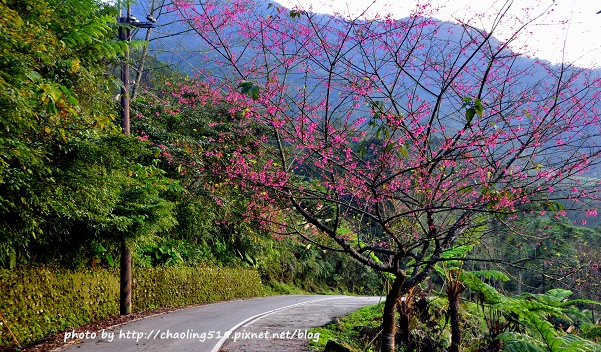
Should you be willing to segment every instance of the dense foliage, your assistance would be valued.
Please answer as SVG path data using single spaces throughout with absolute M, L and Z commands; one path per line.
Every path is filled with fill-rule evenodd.
M 244 205 L 250 201 L 218 179 L 212 168 L 224 165 L 224 160 L 210 153 L 211 146 L 221 133 L 230 133 L 231 139 L 242 145 L 249 139 L 227 127 L 234 122 L 227 106 L 198 101 L 200 84 L 168 69 L 144 80 L 154 90 L 141 92 L 133 107 L 133 137 L 122 136 L 117 119 L 118 106 L 113 98 L 119 85 L 113 74 L 120 55 L 126 48 L 125 43 L 116 41 L 116 10 L 100 2 L 86 1 L 2 1 L 0 59 L 2 135 L 0 141 L 0 265 L 9 269 L 23 264 L 58 263 L 69 268 L 113 267 L 118 259 L 120 243 L 125 237 L 133 247 L 136 265 L 143 267 L 204 264 L 244 266 L 258 270 L 267 281 L 279 281 L 315 290 L 333 288 L 365 292 L 378 290 L 380 279 L 336 253 L 325 253 L 295 239 L 273 238 L 255 224 L 242 222 Z
M 600 351 L 601 347 L 598 341 L 601 336 L 598 327 L 591 319 L 590 310 L 580 308 L 586 301 L 569 299 L 573 292 L 556 288 L 543 294 L 525 294 L 509 297 L 502 294 L 478 278 L 475 272 L 463 272 L 461 282 L 473 291 L 476 299 L 463 301 L 459 307 L 460 317 L 458 327 L 463 335 L 463 340 L 458 349 L 462 351 L 482 352 L 505 351 L 557 352 L 580 351 Z M 453 325 L 449 320 L 448 297 L 441 293 L 420 291 L 403 307 L 412 311 L 412 316 L 409 322 L 411 330 L 404 343 L 400 347 L 399 351 L 418 351 L 422 352 L 451 350 Z M 322 350 L 330 340 L 334 341 L 352 351 L 374 351 L 380 348 L 377 337 L 381 332 L 380 322 L 383 304 L 364 308 L 357 312 L 313 331 L 320 332 L 321 340 L 311 344 Z
M 123 137 L 114 123 L 116 108 L 111 97 L 116 84 L 110 73 L 110 62 L 126 49 L 126 43 L 113 41 L 116 11 L 91 1 L 5 1 L 0 4 L 3 14 L 0 26 L 2 33 L 2 69 L 0 73 L 2 121 L 0 177 L 0 211 L 1 215 L 0 262 L 9 268 L 32 259 L 39 261 L 64 259 L 64 263 L 71 264 L 73 254 L 96 238 L 131 236 L 168 228 L 174 224 L 170 203 L 164 200 L 162 195 L 169 185 L 162 172 L 151 164 L 139 163 L 145 149 L 135 139 Z

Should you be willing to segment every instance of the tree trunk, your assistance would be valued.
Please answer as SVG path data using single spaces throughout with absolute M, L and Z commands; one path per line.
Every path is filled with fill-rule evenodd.
M 409 330 L 410 326 L 409 321 L 410 323 L 410 315 L 405 312 L 400 311 L 400 315 L 399 326 L 401 334 L 401 340 L 404 345 L 408 347 L 410 344 L 410 335 Z
M 396 310 L 396 304 L 401 295 L 401 288 L 405 280 L 404 276 L 397 275 L 390 290 L 386 296 L 384 307 L 382 325 L 381 352 L 395 352 L 395 346 L 396 322 L 395 316 Z
M 459 352 L 461 343 L 461 331 L 459 321 L 459 307 L 460 297 L 461 293 L 465 290 L 464 284 L 457 279 L 448 282 L 446 287 L 449 304 L 449 308 L 448 312 L 451 328 L 451 345 L 448 352 Z
M 413 305 L 413 301 L 412 290 L 408 290 L 404 296 L 399 300 L 397 300 L 397 309 L 399 313 L 400 317 L 399 322 L 399 326 L 401 337 L 401 341 L 404 345 L 405 351 L 413 351 L 415 347 L 411 345 L 410 336 L 410 319 L 412 315 Z
M 522 272 L 521 267 L 519 270 L 518 268 L 518 273 L 517 290 L 517 295 L 521 295 L 522 293 Z

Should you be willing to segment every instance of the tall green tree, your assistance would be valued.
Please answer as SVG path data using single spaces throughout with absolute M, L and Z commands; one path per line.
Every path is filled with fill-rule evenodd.
M 111 73 L 112 61 L 126 50 L 126 43 L 115 41 L 116 10 L 93 0 L 40 1 L 2 0 L 0 6 L 3 15 L 0 21 L 0 141 L 0 265 L 12 266 L 31 257 L 56 259 L 84 244 L 95 238 L 105 237 L 109 239 L 163 230 L 176 223 L 171 214 L 172 204 L 163 197 L 170 185 L 163 172 L 141 155 L 145 152 L 142 142 L 134 138 L 121 136 L 115 120 L 116 105 L 112 96 L 118 86 Z

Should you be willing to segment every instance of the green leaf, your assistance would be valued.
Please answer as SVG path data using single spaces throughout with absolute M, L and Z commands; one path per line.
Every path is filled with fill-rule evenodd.
M 400 144 L 398 148 L 401 155 L 406 158 L 408 157 L 408 152 L 404 145 L 402 144 Z
M 545 203 L 544 202 L 543 207 L 544 209 L 550 211 L 558 211 L 565 210 L 565 208 L 560 202 L 554 201 L 549 201 Z
M 465 114 L 466 120 L 468 124 L 472 122 L 474 115 L 475 117 L 476 112 L 475 108 L 471 108 L 467 109 Z
M 505 332 L 498 335 L 498 339 L 503 342 L 503 352 L 544 352 L 545 350 L 540 344 L 540 342 L 527 335 L 513 332 Z
M 369 105 L 372 111 L 374 119 L 379 119 L 385 112 L 385 106 L 383 102 L 381 101 L 374 101 L 369 103 Z
M 108 263 L 111 267 L 115 266 L 115 262 L 112 256 L 113 255 L 108 254 L 106 257 L 106 259 Z
M 253 83 L 248 81 L 247 81 L 240 83 L 238 86 L 238 88 L 241 88 L 241 92 L 244 93 L 245 93 L 246 90 L 251 89 L 249 88 L 253 86 Z
M 70 104 L 74 105 L 78 105 L 79 103 L 79 102 L 74 96 L 70 95 L 69 95 L 67 100 Z
M 302 14 L 305 14 L 305 11 L 293 10 L 291 10 L 289 14 L 290 14 L 290 17 L 294 19 L 295 18 L 300 18 Z
M 63 93 L 61 89 L 49 84 L 41 84 L 40 87 L 41 92 L 45 93 L 46 95 L 51 97 L 54 102 L 60 101 L 59 100 Z
M 250 95 L 249 96 L 254 100 L 258 100 L 259 96 L 259 87 L 257 86 L 253 86 L 250 91 Z
M 26 75 L 31 81 L 36 82 L 40 81 L 42 78 L 41 74 L 40 74 L 36 71 L 30 70 Z
M 483 104 L 481 103 L 480 99 L 475 99 L 474 102 L 474 108 L 476 113 L 481 117 L 483 116 L 484 108 Z
M 240 93 L 244 94 L 250 97 L 251 99 L 256 100 L 259 98 L 259 87 L 248 81 L 246 81 L 239 84 L 238 87 L 240 89 Z
M 463 256 L 471 251 L 474 247 L 474 245 L 462 245 L 464 246 L 459 246 L 451 249 L 442 253 L 440 257 L 444 259 Z

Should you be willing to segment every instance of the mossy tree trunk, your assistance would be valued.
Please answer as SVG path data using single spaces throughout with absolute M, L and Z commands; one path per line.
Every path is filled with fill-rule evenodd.
M 415 346 L 411 345 L 410 334 L 410 323 L 411 317 L 413 313 L 413 289 L 410 289 L 406 295 L 397 301 L 397 307 L 400 316 L 399 321 L 399 328 L 401 336 L 401 341 L 403 344 L 406 351 L 413 351 Z
M 461 293 L 465 290 L 464 284 L 457 278 L 455 279 L 451 278 L 451 280 L 447 282 L 446 287 L 447 296 L 449 301 L 449 306 L 448 313 L 451 329 L 451 345 L 448 351 L 451 352 L 459 352 L 461 344 L 461 333 L 459 311 L 459 306 Z

